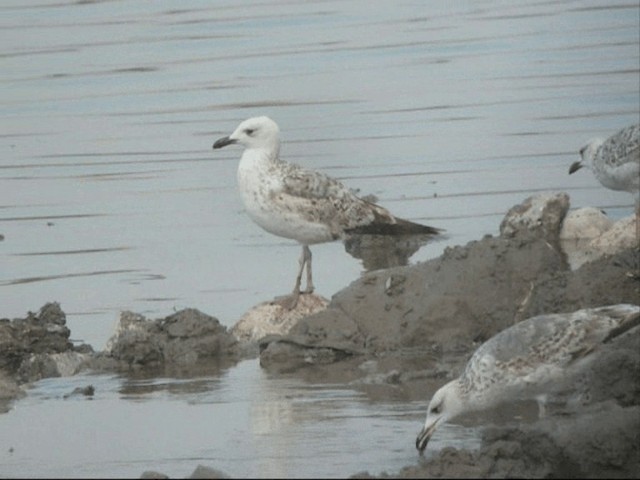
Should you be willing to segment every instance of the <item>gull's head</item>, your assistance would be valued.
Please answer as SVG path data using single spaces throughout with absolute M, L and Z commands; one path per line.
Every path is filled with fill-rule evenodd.
M 598 150 L 603 144 L 604 140 L 600 138 L 594 138 L 582 147 L 579 151 L 582 160 L 574 162 L 571 166 L 570 165 L 569 174 L 571 174 L 583 167 L 590 167 L 592 162 L 595 157 Z
M 247 119 L 238 125 L 234 132 L 229 136 L 218 139 L 213 145 L 214 150 L 232 144 L 239 144 L 248 149 L 252 148 L 263 149 L 271 151 L 277 151 L 279 147 L 279 128 L 277 124 L 267 116 L 260 116 Z
M 430 439 L 438 427 L 460 414 L 464 409 L 464 403 L 460 394 L 460 384 L 458 380 L 453 380 L 436 391 L 429 403 L 425 424 L 416 439 L 416 447 L 422 455 Z

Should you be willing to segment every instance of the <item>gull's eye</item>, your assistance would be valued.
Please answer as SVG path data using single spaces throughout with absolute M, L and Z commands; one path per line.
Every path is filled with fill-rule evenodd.
M 248 136 L 252 136 L 252 135 L 255 131 L 255 129 L 248 128 L 244 130 L 245 132 Z
M 441 411 L 441 405 L 443 404 L 439 404 L 431 408 L 430 413 L 435 414 L 439 414 Z

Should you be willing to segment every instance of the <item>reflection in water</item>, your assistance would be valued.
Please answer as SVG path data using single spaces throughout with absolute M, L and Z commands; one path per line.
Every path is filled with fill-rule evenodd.
M 123 383 L 120 389 L 121 398 L 128 400 L 142 400 L 146 397 L 156 393 L 164 392 L 175 395 L 195 394 L 208 392 L 213 389 L 220 382 L 214 378 L 200 379 L 182 380 L 162 378 L 146 380 L 128 380 Z
M 365 270 L 369 271 L 407 265 L 410 257 L 423 246 L 434 239 L 433 235 L 402 235 L 398 236 L 386 235 L 370 235 L 350 234 L 344 241 L 345 250 L 355 258 L 362 260 Z
M 174 366 L 170 368 L 146 369 L 142 372 L 131 372 L 123 377 L 119 392 L 123 399 L 136 400 L 141 400 L 150 395 L 164 392 L 174 395 L 186 395 L 204 393 L 219 389 L 221 384 L 221 379 L 235 362 L 227 361 L 223 363 L 208 362 L 194 366 L 182 367 Z
M 339 387 L 334 389 L 329 386 L 307 385 L 298 379 L 282 376 L 263 375 L 259 376 L 254 387 L 261 395 L 252 397 L 250 405 L 250 425 L 252 436 L 260 453 L 258 460 L 260 475 L 265 478 L 291 478 L 299 474 L 301 464 L 307 466 L 306 472 L 312 474 L 321 472 L 316 468 L 310 468 L 313 462 L 305 460 L 308 455 L 323 456 L 337 448 L 348 455 L 348 446 L 338 447 L 338 436 L 332 423 L 336 421 L 348 433 L 347 419 L 339 420 L 344 415 L 369 416 L 362 409 L 358 401 L 362 395 L 357 392 Z M 327 435 L 334 430 L 332 439 Z M 334 474 L 341 474 L 338 467 Z M 351 409 L 355 410 L 350 413 L 346 413 Z
M 282 459 L 287 457 L 287 453 L 295 450 L 291 436 L 286 433 L 289 427 L 293 422 L 293 413 L 292 398 L 285 395 L 281 392 L 267 391 L 262 392 L 260 398 L 254 398 L 250 405 L 250 426 L 252 435 L 262 453 L 258 459 L 260 471 L 265 478 L 287 478 L 291 473 Z M 263 386 L 269 385 L 268 380 Z

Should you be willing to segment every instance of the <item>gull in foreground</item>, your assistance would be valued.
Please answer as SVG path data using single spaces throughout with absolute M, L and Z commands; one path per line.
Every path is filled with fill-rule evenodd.
M 351 190 L 338 181 L 320 172 L 305 169 L 297 165 L 285 162 L 279 158 L 280 142 L 278 125 L 268 117 L 262 116 L 243 121 L 232 134 L 214 142 L 213 148 L 218 149 L 231 144 L 239 144 L 244 147 L 237 173 L 238 188 L 246 210 L 252 220 L 267 231 L 273 234 L 298 241 L 303 247 L 293 292 L 277 302 L 288 309 L 294 308 L 298 301 L 302 275 L 305 267 L 307 284 L 303 293 L 312 293 L 314 289 L 312 278 L 310 245 L 342 239 L 348 234 L 371 234 L 390 235 L 413 234 L 433 235 L 439 233 L 439 229 L 415 223 L 395 217 L 385 208 L 357 197 Z
M 576 161 L 570 166 L 569 175 L 585 166 L 590 168 L 599 182 L 608 189 L 626 191 L 633 194 L 635 202 L 636 228 L 636 236 L 637 244 L 640 244 L 640 123 L 625 128 L 605 140 L 598 138 L 593 139 L 580 149 L 581 161 Z
M 640 307 L 636 305 L 621 304 L 610 306 L 579 310 L 572 313 L 543 315 L 530 318 L 501 331 L 479 347 L 469 360 L 462 374 L 436 391 L 429 403 L 425 424 L 416 439 L 416 448 L 422 454 L 432 436 L 438 427 L 463 413 L 486 410 L 514 400 L 536 399 L 540 408 L 539 414 L 543 417 L 546 395 L 587 368 L 590 361 L 596 357 L 598 347 L 634 327 L 640 324 Z

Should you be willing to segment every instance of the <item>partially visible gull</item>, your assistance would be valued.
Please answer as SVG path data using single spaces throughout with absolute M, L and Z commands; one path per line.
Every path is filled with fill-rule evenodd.
M 572 313 L 541 315 L 520 322 L 496 334 L 477 349 L 468 362 L 462 374 L 436 391 L 429 403 L 425 424 L 416 439 L 416 448 L 422 453 L 438 427 L 464 413 L 489 409 L 514 400 L 537 399 L 540 409 L 539 414 L 543 416 L 546 396 L 576 374 L 583 371 L 596 356 L 600 346 L 640 324 L 640 307 L 636 305 L 620 304 L 611 306 L 579 310 Z
M 349 234 L 369 234 L 390 235 L 411 234 L 434 235 L 439 233 L 440 229 L 415 223 L 396 217 L 383 207 L 359 198 L 339 181 L 320 172 L 305 169 L 297 165 L 285 162 L 279 158 L 280 142 L 278 125 L 268 117 L 262 116 L 243 121 L 232 134 L 215 142 L 212 148 L 217 149 L 233 144 L 240 144 L 245 148 L 241 157 L 237 173 L 238 188 L 246 210 L 252 220 L 270 233 L 298 241 L 303 247 L 293 292 L 278 301 L 289 310 L 296 306 L 300 293 L 312 293 L 314 289 L 312 278 L 310 245 L 342 239 Z M 300 292 L 301 280 L 305 266 L 307 283 L 304 292 Z
M 585 166 L 590 168 L 599 182 L 605 187 L 613 190 L 626 191 L 634 195 L 636 220 L 636 243 L 640 245 L 640 124 L 626 127 L 607 139 L 597 138 L 591 140 L 579 150 L 582 160 L 574 162 L 570 167 L 569 175 Z

